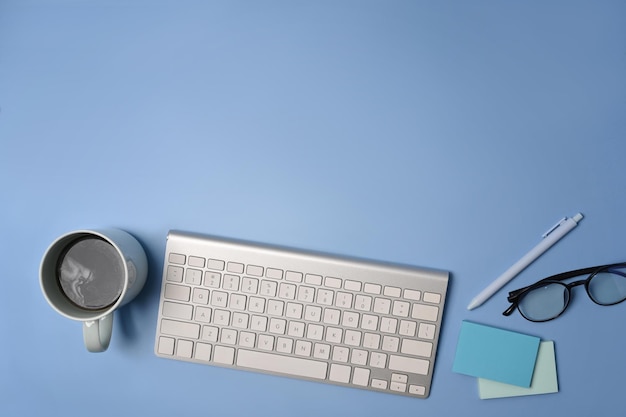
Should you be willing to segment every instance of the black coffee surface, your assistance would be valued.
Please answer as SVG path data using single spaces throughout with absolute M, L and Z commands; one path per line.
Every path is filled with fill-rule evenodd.
M 59 283 L 64 293 L 72 302 L 85 309 L 102 309 L 114 303 L 120 297 L 124 283 L 124 267 L 123 262 L 116 250 L 110 243 L 98 238 L 87 237 L 78 240 L 70 244 L 59 261 L 58 272 Z

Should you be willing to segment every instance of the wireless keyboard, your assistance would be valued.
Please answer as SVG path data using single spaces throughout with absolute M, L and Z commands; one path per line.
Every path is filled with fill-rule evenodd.
M 448 281 L 448 272 L 358 260 L 175 231 L 169 231 L 167 242 L 155 345 L 155 354 L 161 357 L 285 376 L 420 398 L 429 396 Z

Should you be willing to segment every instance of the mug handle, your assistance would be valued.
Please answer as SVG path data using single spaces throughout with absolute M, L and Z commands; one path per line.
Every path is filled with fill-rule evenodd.
M 102 352 L 106 351 L 110 343 L 112 334 L 113 318 L 113 314 L 112 312 L 97 320 L 83 322 L 83 335 L 85 346 L 89 352 Z

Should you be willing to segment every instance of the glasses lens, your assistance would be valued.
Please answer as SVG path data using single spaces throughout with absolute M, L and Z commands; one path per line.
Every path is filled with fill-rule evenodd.
M 569 301 L 569 292 L 566 286 L 560 283 L 554 282 L 537 288 L 530 291 L 522 298 L 518 304 L 518 308 L 521 314 L 530 321 L 544 321 L 552 319 L 556 317 L 564 311 Z
M 592 277 L 588 285 L 588 291 L 591 298 L 597 303 L 603 305 L 609 305 L 621 302 L 626 299 L 626 268 L 622 267 L 623 268 L 612 268 L 599 272 Z

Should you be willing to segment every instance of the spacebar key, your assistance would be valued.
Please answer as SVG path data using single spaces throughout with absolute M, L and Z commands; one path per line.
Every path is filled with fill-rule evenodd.
M 275 372 L 296 376 L 320 379 L 325 379 L 327 371 L 327 363 L 323 362 L 299 358 L 283 356 L 274 354 L 240 349 L 237 354 L 237 365 L 262 371 Z

